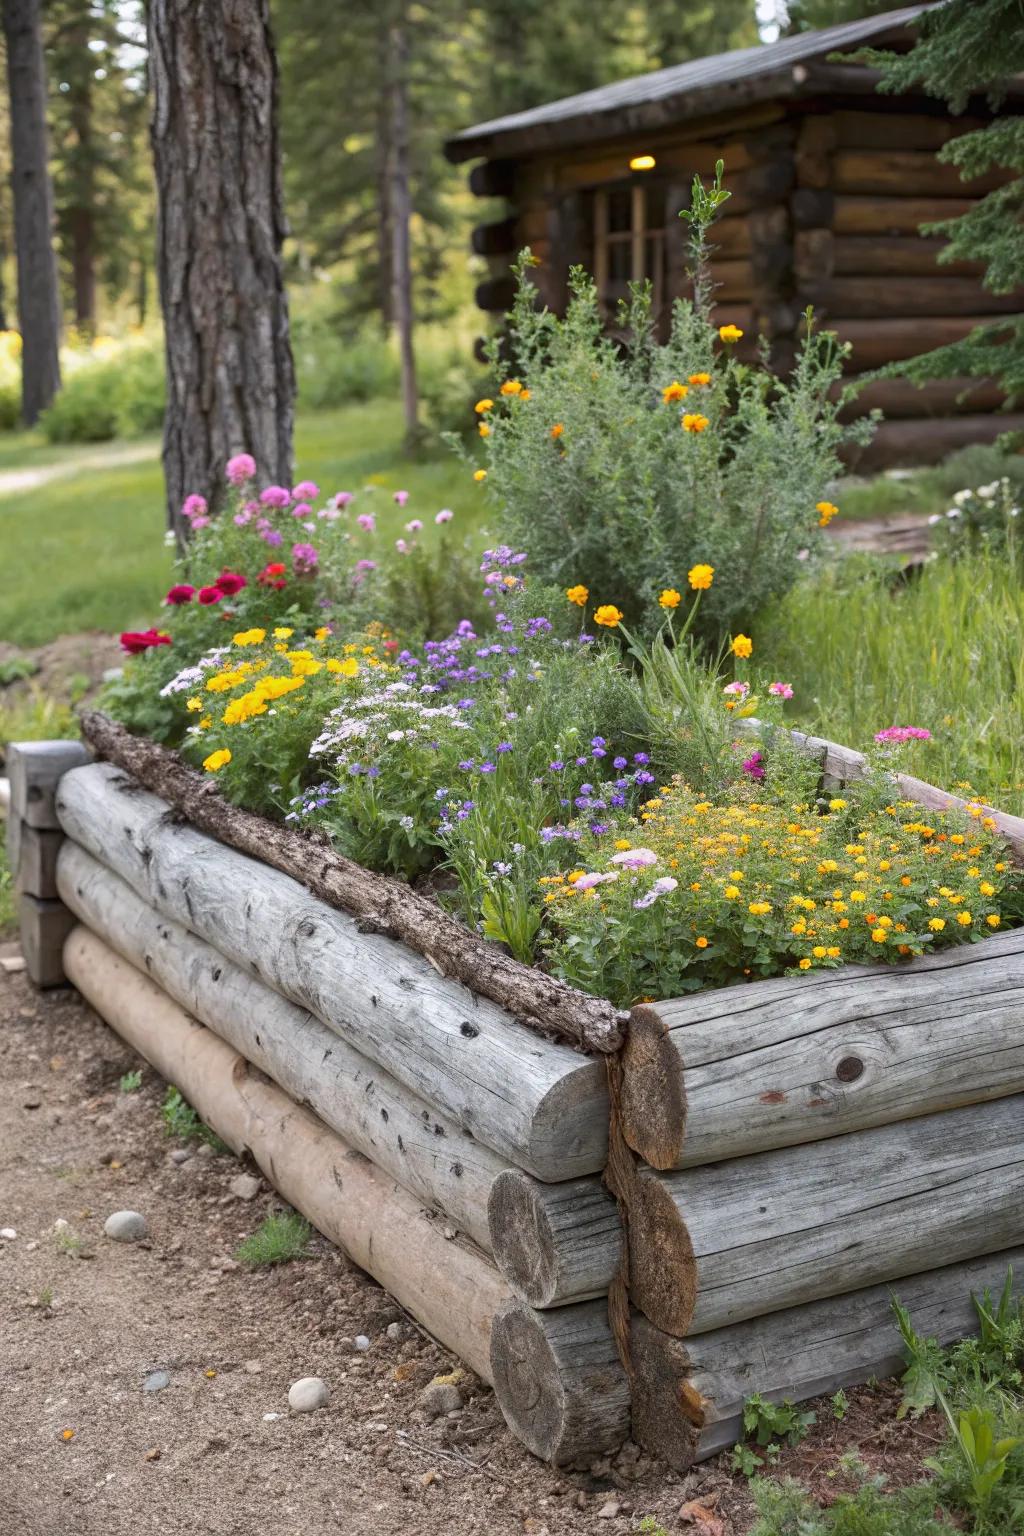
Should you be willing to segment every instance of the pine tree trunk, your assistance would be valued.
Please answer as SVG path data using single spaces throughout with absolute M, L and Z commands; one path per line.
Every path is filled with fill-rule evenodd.
M 60 385 L 58 346 L 60 322 L 56 261 L 52 242 L 53 200 L 48 164 L 45 69 L 42 45 L 40 0 L 2 0 L 2 17 L 6 47 L 11 119 L 12 179 L 17 275 L 19 324 L 22 337 L 22 412 L 25 423 L 31 426 L 53 399 Z
M 260 479 L 291 484 L 295 383 L 280 249 L 286 230 L 282 196 L 277 106 L 277 64 L 270 30 L 268 0 L 153 0 L 149 8 L 150 73 L 154 94 L 152 136 L 158 191 L 158 276 L 166 336 L 167 394 L 163 455 L 170 527 L 184 540 L 180 506 L 187 493 L 200 493 L 216 508 L 223 494 L 225 460 L 241 450 L 253 454 Z
M 383 92 L 377 112 L 375 155 L 375 193 L 377 220 L 377 285 L 380 320 L 384 334 L 389 337 L 395 322 L 394 307 L 393 246 L 390 170 L 391 162 L 391 112 L 387 94 Z M 382 74 L 387 78 L 388 56 L 388 35 L 385 31 L 381 44 L 381 60 Z
M 75 180 L 76 202 L 65 214 L 70 235 L 72 276 L 76 327 L 88 335 L 96 329 L 96 289 L 95 272 L 96 238 L 94 211 L 95 190 L 91 74 L 86 70 L 74 88 L 70 108 L 70 122 L 75 135 L 79 173 Z M 87 16 L 74 33 L 73 45 L 87 54 L 89 37 Z
M 417 384 L 413 340 L 413 316 L 410 232 L 411 206 L 408 107 L 408 83 L 409 49 L 404 4 L 397 19 L 389 25 L 387 85 L 390 108 L 391 141 L 389 174 L 392 247 L 393 311 L 398 334 L 406 448 L 415 447 L 419 434 Z

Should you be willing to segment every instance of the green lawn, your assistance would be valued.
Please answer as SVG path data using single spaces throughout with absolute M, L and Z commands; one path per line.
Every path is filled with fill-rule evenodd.
M 138 443 L 53 448 L 30 433 L 0 436 L 0 536 L 8 578 L 0 592 L 0 639 L 26 647 L 42 644 L 60 634 L 95 629 L 115 632 L 152 623 L 172 570 L 171 556 L 163 542 L 164 522 L 162 479 L 157 441 L 141 444 L 151 452 L 145 463 L 111 464 L 116 455 L 139 450 Z M 386 491 L 408 490 L 411 498 L 403 514 L 395 507 L 391 519 L 396 527 L 415 514 L 426 519 L 446 505 L 458 513 L 464 529 L 479 520 L 483 500 L 463 465 L 444 449 L 412 462 L 401 454 L 401 417 L 395 403 L 378 402 L 299 416 L 296 434 L 296 477 L 315 479 L 327 495 L 338 490 L 358 491 L 370 478 Z M 77 468 L 34 489 L 3 492 L 4 473 L 73 465 Z

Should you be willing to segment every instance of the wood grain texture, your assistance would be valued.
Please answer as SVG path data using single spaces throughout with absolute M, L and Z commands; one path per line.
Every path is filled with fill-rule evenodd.
M 15 890 L 42 899 L 52 899 L 57 896 L 56 867 L 58 852 L 65 839 L 62 831 L 35 828 L 17 820 L 18 835 L 11 840 L 16 857 L 10 864 Z
M 1013 1269 L 1018 1294 L 1024 1281 L 1024 1248 L 1020 1246 L 975 1259 L 784 1311 L 681 1341 L 687 1383 L 702 1399 L 702 1421 L 694 1457 L 701 1461 L 741 1439 L 744 1398 L 755 1392 L 775 1402 L 787 1398 L 798 1401 L 867 1381 L 902 1373 L 906 1363 L 891 1307 L 894 1294 L 908 1309 L 916 1331 L 945 1345 L 977 1331 L 978 1321 L 971 1297 L 987 1291 L 998 1297 L 1009 1269 Z
M 1021 433 L 1024 428 L 1024 413 L 993 412 L 987 415 L 957 415 L 947 419 L 884 421 L 879 425 L 871 441 L 862 452 L 845 446 L 841 457 L 851 470 L 877 471 L 901 465 L 920 465 L 940 463 L 953 451 L 979 443 L 993 443 L 1005 433 Z
M 19 899 L 19 939 L 28 977 L 37 988 L 46 989 L 64 985 L 66 981 L 62 956 L 64 942 L 74 922 L 73 916 L 58 899 L 41 899 L 23 892 Z
M 666 1175 L 640 1170 L 629 1208 L 630 1298 L 655 1326 L 677 1336 L 701 1333 L 792 1306 L 925 1271 L 938 1260 L 955 1263 L 1024 1243 L 1024 1096 L 1018 1095 L 835 1138 L 813 1145 L 797 1146 Z
M 128 885 L 72 841 L 65 841 L 58 868 L 61 897 L 77 918 L 140 971 L 150 976 L 170 997 L 279 1084 L 295 1101 L 306 1104 L 350 1145 L 392 1176 L 429 1208 L 438 1209 L 485 1250 L 490 1250 L 487 1208 L 491 1187 L 507 1165 L 496 1155 L 326 1027 L 308 1011 L 292 1004 L 185 928 L 141 902 Z
M 584 1461 L 618 1446 L 630 1433 L 630 1391 L 608 1322 L 606 1303 L 593 1301 L 540 1313 L 516 1299 L 501 1307 L 494 1319 L 491 1343 L 491 1375 L 498 1403 L 511 1429 L 533 1454 L 559 1465 Z
M 620 1048 L 625 1017 L 609 1003 L 583 993 L 548 975 L 515 962 L 499 945 L 487 941 L 441 911 L 437 905 L 397 881 L 369 871 L 296 832 L 224 802 L 211 779 L 188 767 L 175 753 L 130 733 L 101 713 L 87 712 L 81 718 L 82 734 L 98 754 L 129 772 L 143 785 L 163 797 L 194 825 L 227 845 L 297 879 L 325 903 L 346 910 L 375 932 L 389 935 L 425 956 L 440 975 L 451 976 L 535 1027 L 592 1051 L 615 1052 Z
M 635 1009 L 623 1059 L 622 1124 L 628 1143 L 655 1168 L 682 1168 L 819 1139 L 1024 1091 L 1024 931 L 1017 930 L 894 966 L 858 966 L 719 989 Z
M 515 1293 L 535 1307 L 546 1308 L 606 1295 L 621 1259 L 622 1233 L 617 1206 L 598 1179 L 583 1179 L 560 1184 L 543 1184 L 519 1170 L 505 1170 L 491 1186 L 488 1209 L 489 1243 L 497 1264 Z
M 485 1257 L 468 1241 L 446 1241 L 441 1228 L 411 1195 L 289 1097 L 88 930 L 78 926 L 68 938 L 65 957 L 69 977 L 101 1016 L 194 1106 L 203 1119 L 236 1152 L 248 1151 L 271 1183 L 297 1209 L 393 1295 L 432 1334 L 457 1354 L 485 1380 L 490 1380 L 490 1334 L 494 1314 L 509 1299 L 508 1287 Z
M 427 960 L 390 938 L 361 930 L 353 918 L 316 899 L 295 880 L 237 852 L 174 818 L 167 804 L 110 764 L 94 763 L 64 776 L 57 796 L 61 822 L 68 835 L 122 877 L 143 900 L 203 938 L 227 958 L 317 1019 L 507 1160 L 550 1182 L 600 1170 L 607 1145 L 607 1092 L 601 1059 L 582 1057 L 567 1046 L 543 1040 L 496 1005 L 443 976 Z

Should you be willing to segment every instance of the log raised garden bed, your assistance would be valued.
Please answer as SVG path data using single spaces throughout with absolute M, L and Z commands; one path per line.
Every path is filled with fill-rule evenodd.
M 632 1436 L 680 1469 L 735 1440 L 746 1395 L 801 1398 L 899 1368 L 898 1338 L 889 1318 L 894 1285 L 924 1332 L 946 1341 L 971 1329 L 970 1292 L 998 1286 L 1024 1255 L 1024 930 L 892 968 L 854 968 L 750 984 L 637 1007 L 630 1018 L 510 959 L 398 884 L 358 868 L 321 845 L 231 806 L 174 755 L 88 715 L 85 747 L 52 742 L 11 748 L 10 846 L 22 901 L 23 942 L 31 977 L 42 986 L 71 980 L 116 1031 L 181 1091 L 235 1152 L 247 1151 L 281 1193 L 494 1387 L 509 1426 L 534 1453 L 561 1464 L 588 1460 Z M 812 741 L 829 782 L 858 774 L 857 756 Z M 903 781 L 904 792 L 934 807 L 942 792 Z M 1004 817 L 1000 826 L 1019 859 L 1022 826 Z

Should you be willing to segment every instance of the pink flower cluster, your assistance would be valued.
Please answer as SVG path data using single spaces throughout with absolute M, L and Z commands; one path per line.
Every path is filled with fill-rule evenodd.
M 874 738 L 877 743 L 903 743 L 914 740 L 926 741 L 931 739 L 932 733 L 928 730 L 923 728 L 903 726 L 891 726 L 876 733 Z
M 181 514 L 190 524 L 194 531 L 209 525 L 208 504 L 202 496 L 195 494 L 189 494 L 182 505 Z
M 780 681 L 776 681 L 769 684 L 768 691 L 771 695 L 778 697 L 784 700 L 788 700 L 792 698 L 794 694 L 794 690 L 790 684 Z

